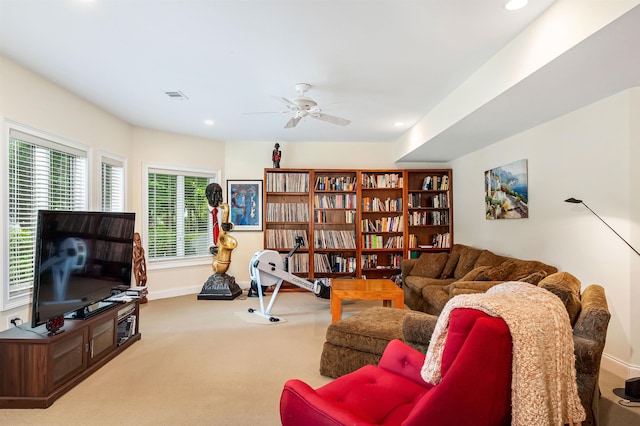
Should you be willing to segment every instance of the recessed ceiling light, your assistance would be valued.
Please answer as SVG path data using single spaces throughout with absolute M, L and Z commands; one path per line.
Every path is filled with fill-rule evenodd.
M 404 122 L 396 122 L 395 121 L 394 126 L 399 127 L 404 126 Z
M 204 124 L 208 126 L 212 126 L 216 123 L 213 120 L 209 119 L 205 120 L 204 119 Z
M 504 5 L 505 9 L 512 11 L 520 9 L 526 6 L 528 2 L 528 0 L 510 0 Z

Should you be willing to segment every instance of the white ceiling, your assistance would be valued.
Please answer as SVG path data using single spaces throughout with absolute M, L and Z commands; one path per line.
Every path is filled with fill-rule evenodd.
M 0 0 L 0 53 L 135 126 L 144 127 L 224 141 L 304 141 L 393 142 L 541 14 L 555 0 L 530 0 L 528 7 L 516 12 L 505 11 L 501 0 L 117 0 Z M 406 161 L 446 161 L 519 129 L 531 125 L 532 119 L 519 119 L 513 129 L 491 125 L 504 122 L 503 110 L 514 110 L 507 95 L 435 138 L 431 149 L 418 149 L 402 159 Z M 306 118 L 294 129 L 284 129 L 290 114 L 251 114 L 286 110 L 275 97 L 296 98 L 294 84 L 304 82 L 313 85 L 307 95 L 317 101 L 323 112 L 352 120 L 346 127 Z M 559 59 L 513 90 L 519 99 L 534 94 L 535 118 L 550 115 L 546 103 L 553 93 L 541 100 L 540 85 L 555 81 L 555 75 L 575 78 L 575 64 L 590 58 L 588 49 L 569 60 Z M 584 90 L 565 90 L 577 102 L 585 102 Z M 189 100 L 170 100 L 165 91 L 182 91 Z M 475 146 L 458 142 L 473 129 Z M 205 119 L 215 120 L 215 126 L 203 125 Z M 406 124 L 400 128 L 393 125 L 398 120 Z M 599 96 L 610 89 L 599 87 Z M 485 137 L 479 127 L 488 127 Z

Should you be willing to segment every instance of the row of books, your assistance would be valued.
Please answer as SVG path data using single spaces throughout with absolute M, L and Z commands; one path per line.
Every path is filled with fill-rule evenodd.
M 295 245 L 295 241 L 296 237 L 303 237 L 303 243 L 302 247 L 307 247 L 309 246 L 307 233 L 306 230 L 268 229 L 266 231 L 266 246 L 269 248 L 293 248 Z
M 399 174 L 395 173 L 379 174 L 371 174 L 363 173 L 361 176 L 363 188 L 403 188 L 403 177 Z
M 413 211 L 408 216 L 408 220 L 409 226 L 432 225 L 449 225 L 449 211 L 431 211 L 427 212 L 423 211 Z
M 309 258 L 307 254 L 298 254 L 296 253 L 289 257 L 288 264 L 288 271 L 292 273 L 309 273 Z M 284 253 L 282 256 L 285 257 Z
M 361 221 L 361 232 L 402 232 L 404 229 L 404 222 L 402 216 L 397 216 L 395 217 L 385 217 L 373 220 L 365 219 Z
M 314 248 L 341 249 L 356 249 L 355 238 L 355 232 L 347 230 L 315 230 L 314 235 Z
M 448 190 L 449 186 L 448 175 L 441 175 L 439 176 L 426 176 L 423 180 L 422 190 Z
M 332 194 L 330 195 L 315 195 L 314 200 L 314 204 L 315 208 L 323 208 L 327 209 L 336 208 L 342 209 L 346 208 L 351 209 L 355 209 L 357 205 L 356 198 L 356 194 Z
M 338 273 L 352 273 L 356 272 L 357 265 L 357 261 L 355 257 L 346 257 L 336 254 L 326 255 L 328 254 L 314 254 L 314 268 L 315 272 L 324 273 L 329 273 L 333 272 Z
M 384 201 L 376 197 L 362 197 L 362 211 L 368 212 L 385 211 L 403 211 L 403 198 L 398 198 L 394 199 L 388 198 Z
M 317 224 L 322 224 L 326 223 L 335 224 L 351 224 L 355 222 L 356 213 L 355 210 L 349 210 L 342 212 L 328 212 L 325 210 L 315 210 L 314 213 L 314 222 Z
M 267 203 L 267 222 L 308 222 L 309 218 L 308 205 L 304 203 Z
M 365 249 L 380 249 L 387 248 L 385 249 L 396 248 L 403 248 L 403 236 L 390 236 L 385 240 L 384 235 L 371 234 L 367 234 L 362 236 L 362 247 Z
M 319 176 L 316 178 L 315 189 L 322 191 L 324 190 L 331 191 L 355 191 L 357 186 L 356 183 L 356 176 Z
M 450 233 L 444 233 L 440 234 L 435 234 L 433 238 L 433 246 L 439 248 L 450 248 L 451 244 Z
M 385 257 L 386 261 L 386 264 L 379 264 L 378 261 L 379 256 L 376 254 L 369 254 L 365 255 L 362 255 L 361 264 L 363 269 L 384 269 L 391 268 L 395 269 L 400 268 L 400 264 L 403 258 L 403 256 L 399 254 L 393 254 Z
M 296 192 L 300 193 L 305 192 L 309 192 L 309 177 L 308 173 L 267 173 L 266 180 L 266 184 L 267 192 Z
M 449 208 L 449 198 L 448 193 L 443 193 L 432 195 L 425 195 L 423 198 L 423 194 L 419 193 L 409 193 L 408 198 L 408 204 L 409 208 Z

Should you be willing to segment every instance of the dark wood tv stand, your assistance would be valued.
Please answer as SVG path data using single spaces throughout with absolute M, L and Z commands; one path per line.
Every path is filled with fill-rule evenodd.
M 0 370 L 2 377 L 0 384 L 0 408 L 47 408 L 57 399 L 142 337 L 139 331 L 139 300 L 133 300 L 126 303 L 116 303 L 113 307 L 84 320 L 66 320 L 61 333 L 49 337 L 44 325 L 33 329 L 26 326 L 13 327 L 0 333 Z

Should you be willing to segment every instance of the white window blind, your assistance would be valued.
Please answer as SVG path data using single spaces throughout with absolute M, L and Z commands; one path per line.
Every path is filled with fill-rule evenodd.
M 209 183 L 215 182 L 215 177 L 205 174 L 172 170 L 165 170 L 150 168 L 148 174 L 148 209 L 147 220 L 148 244 L 147 253 L 149 260 L 165 260 L 195 257 L 208 256 L 208 248 L 212 243 L 211 218 L 205 193 L 206 188 Z
M 111 158 L 103 157 L 101 163 L 101 210 L 107 212 L 120 212 L 124 211 L 124 167 L 122 162 Z
M 61 210 L 82 210 L 87 208 L 87 152 L 77 148 L 59 143 L 11 128 L 9 132 L 8 157 L 8 202 L 9 242 L 8 251 L 9 263 L 8 283 L 8 300 L 25 294 L 33 286 L 37 215 L 38 209 Z

